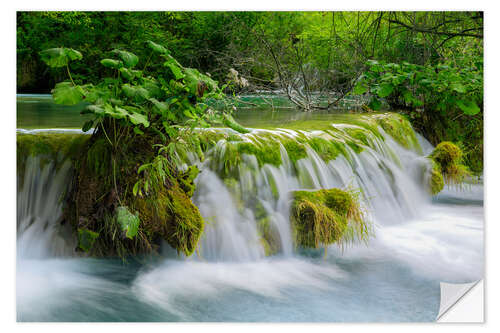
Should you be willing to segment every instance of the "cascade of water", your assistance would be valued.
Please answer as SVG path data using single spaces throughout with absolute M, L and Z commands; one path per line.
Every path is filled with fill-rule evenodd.
M 419 151 L 404 148 L 380 127 L 377 132 L 351 124 L 333 124 L 330 129 L 310 131 L 276 130 L 255 130 L 247 134 L 230 133 L 241 142 L 261 148 L 271 141 L 275 144 L 265 154 L 278 154 L 278 160 L 264 163 L 251 153 L 240 153 L 228 172 L 228 155 L 235 153 L 230 140 L 220 139 L 214 147 L 205 152 L 205 158 L 202 163 L 196 154 L 187 151 L 188 162 L 199 166 L 201 171 L 196 181 L 197 187 L 193 199 L 205 219 L 206 223 L 198 253 L 204 260 L 217 261 L 255 261 L 270 253 L 280 253 L 285 256 L 291 256 L 294 251 L 292 229 L 289 221 L 290 195 L 294 190 L 340 188 L 359 189 L 362 194 L 362 203 L 369 213 L 369 218 L 377 225 L 394 225 L 418 216 L 419 208 L 431 200 L 426 191 L 424 174 L 428 167 L 428 162 Z M 56 170 L 52 162 L 42 166 L 38 157 L 28 156 L 23 185 L 18 191 L 18 252 L 20 257 L 34 257 L 71 254 L 75 246 L 73 237 L 62 237 L 64 230 L 59 223 L 62 215 L 60 199 L 67 186 L 72 167 L 68 161 Z M 342 146 L 343 153 L 326 160 L 311 142 L 316 139 L 334 142 Z M 262 234 L 264 229 L 273 240 L 275 248 L 271 251 Z M 431 146 L 424 138 L 418 137 L 426 153 Z M 300 155 L 292 147 L 303 149 Z
M 360 154 L 345 144 L 346 156 L 341 155 L 327 162 L 304 141 L 307 156 L 294 162 L 290 159 L 284 146 L 280 143 L 281 164 L 277 166 L 269 164 L 259 165 L 255 155 L 242 154 L 242 159 L 232 175 L 238 182 L 228 182 L 229 176 L 221 177 L 222 172 L 229 149 L 225 140 L 220 140 L 215 148 L 205 154 L 206 160 L 200 166 L 202 171 L 197 180 L 197 188 L 194 199 L 202 214 L 208 221 L 201 247 L 204 259 L 247 261 L 261 258 L 264 254 L 265 245 L 259 242 L 259 224 L 264 220 L 271 225 L 277 234 L 280 244 L 279 251 L 287 257 L 293 254 L 292 230 L 289 222 L 290 192 L 301 189 L 348 188 L 361 190 L 364 205 L 369 213 L 369 217 L 377 226 L 392 225 L 417 217 L 421 206 L 430 202 L 430 197 L 427 192 L 422 175 L 427 168 L 428 162 L 421 153 L 403 148 L 390 136 L 379 128 L 382 138 L 370 134 L 368 143 Z M 242 139 L 265 137 L 265 132 L 278 136 L 297 138 L 305 135 L 310 138 L 320 136 L 332 138 L 330 134 L 322 131 L 306 132 L 257 130 Z M 344 137 L 353 140 L 345 132 Z
M 22 185 L 18 175 L 17 208 L 17 254 L 19 258 L 28 259 L 71 255 L 76 245 L 72 241 L 71 232 L 61 225 L 62 209 L 61 197 L 67 189 L 71 174 L 71 164 L 67 160 L 60 168 L 56 169 L 53 162 L 42 165 L 40 156 L 28 156 Z

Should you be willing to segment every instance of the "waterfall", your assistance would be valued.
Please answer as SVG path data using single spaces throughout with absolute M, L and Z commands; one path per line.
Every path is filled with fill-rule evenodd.
M 275 129 L 271 130 L 256 129 L 247 134 L 240 134 L 228 129 L 200 130 L 200 135 L 215 135 L 214 144 L 205 150 L 202 158 L 189 149 L 184 160 L 179 159 L 179 165 L 184 168 L 196 163 L 201 171 L 196 180 L 196 189 L 193 199 L 205 220 L 205 227 L 196 256 L 203 260 L 214 261 L 236 261 L 245 262 L 258 260 L 270 254 L 293 255 L 294 247 L 289 215 L 291 191 L 337 188 L 359 190 L 368 218 L 376 227 L 400 224 L 418 216 L 421 206 L 430 202 L 431 198 L 426 189 L 425 174 L 429 164 L 423 154 L 421 146 L 427 151 L 432 146 L 421 137 L 417 138 L 411 128 L 402 142 L 389 134 L 375 122 L 376 116 L 356 118 L 356 123 L 327 123 L 322 129 L 306 130 Z M 74 238 L 61 222 L 62 216 L 61 196 L 67 191 L 72 169 L 70 161 L 55 165 L 54 161 L 41 163 L 41 157 L 27 154 L 22 183 L 18 187 L 18 256 L 23 257 L 67 256 L 72 254 L 76 246 Z M 263 224 L 268 233 L 268 239 L 262 236 Z M 40 135 L 36 133 L 25 133 L 21 135 Z
M 240 141 L 232 142 L 222 139 L 206 153 L 204 162 L 196 161 L 202 171 L 196 180 L 197 188 L 193 199 L 207 221 L 199 252 L 204 259 L 219 261 L 231 260 L 240 261 L 256 260 L 265 256 L 263 246 L 258 240 L 258 214 L 265 215 L 279 239 L 279 253 L 290 257 L 294 251 L 289 219 L 290 193 L 294 190 L 339 188 L 344 189 L 361 189 L 362 203 L 375 227 L 396 224 L 418 217 L 420 208 L 432 200 L 423 183 L 423 174 L 428 164 L 427 160 L 418 149 L 410 150 L 404 148 L 382 129 L 378 127 L 379 137 L 364 128 L 356 127 L 368 136 L 368 144 L 362 145 L 363 151 L 357 153 L 346 144 L 346 154 L 326 162 L 308 143 L 314 138 L 339 139 L 338 135 L 334 137 L 330 131 L 254 130 L 251 134 L 239 135 L 241 141 L 258 145 L 267 139 L 276 141 L 300 138 L 307 155 L 295 162 L 290 159 L 283 144 L 279 143 L 280 165 L 265 164 L 260 167 L 255 155 L 242 153 L 240 163 L 230 171 L 233 175 L 224 177 L 224 162 L 232 150 L 227 146 L 233 144 L 239 145 Z M 355 140 L 345 132 L 341 132 L 344 139 Z M 237 182 L 229 182 L 227 177 L 237 179 Z
M 70 162 L 66 161 L 57 169 L 53 161 L 43 164 L 41 156 L 26 156 L 24 175 L 18 175 L 17 210 L 17 254 L 19 258 L 28 259 L 46 258 L 52 256 L 66 256 L 71 255 L 76 244 L 71 236 L 70 226 L 61 225 L 62 211 L 62 197 L 69 188 L 71 177 L 72 167 Z
M 188 258 L 179 257 L 166 245 L 160 259 L 137 266 L 131 258 L 129 266 L 111 258 L 79 258 L 75 251 L 77 241 L 69 225 L 63 223 L 63 198 L 69 190 L 74 168 L 66 153 L 80 154 L 78 146 L 70 143 L 69 136 L 82 138 L 83 134 L 18 131 L 17 252 L 16 302 L 18 321 L 277 321 L 431 321 L 437 316 L 439 305 L 439 282 L 470 282 L 483 277 L 483 230 L 482 185 L 474 186 L 462 192 L 447 186 L 439 195 L 432 197 L 428 192 L 429 155 L 433 146 L 397 117 L 394 126 L 381 126 L 377 121 L 379 114 L 316 124 L 300 124 L 300 129 L 251 129 L 250 133 L 240 134 L 228 129 L 201 129 L 196 133 L 203 145 L 178 147 L 174 159 L 183 170 L 194 163 L 199 169 L 193 199 L 206 223 L 196 252 Z M 293 231 L 289 215 L 293 190 L 346 189 L 359 192 L 361 204 L 373 226 L 373 234 L 367 243 L 354 243 L 345 248 L 330 244 L 325 257 L 323 249 L 305 251 L 295 248 Z

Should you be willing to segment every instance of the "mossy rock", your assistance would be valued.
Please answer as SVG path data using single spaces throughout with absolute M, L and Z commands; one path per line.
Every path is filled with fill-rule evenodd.
M 316 191 L 296 191 L 292 193 L 293 201 L 291 207 L 291 217 L 295 244 L 300 247 L 309 248 L 318 248 L 322 245 L 325 246 L 330 244 L 337 243 L 342 246 L 346 242 L 351 241 L 356 237 L 362 239 L 366 239 L 369 234 L 369 225 L 365 220 L 364 215 L 360 206 L 358 195 L 352 191 L 345 191 L 336 188 L 332 189 L 324 189 Z
M 377 117 L 377 123 L 382 127 L 384 131 L 388 134 L 397 142 L 402 146 L 407 149 L 412 149 L 420 153 L 423 151 L 419 143 L 415 133 L 410 123 L 407 119 L 400 115 L 395 113 L 389 113 Z
M 198 209 L 192 202 L 188 194 L 178 187 L 176 187 L 159 192 L 155 198 L 146 198 L 138 197 L 134 203 L 134 207 L 139 213 L 139 217 L 141 221 L 141 226 L 146 234 L 152 238 L 161 238 L 174 248 L 188 256 L 192 254 L 196 248 L 204 227 L 204 221 Z
M 438 144 L 431 154 L 427 157 L 431 159 L 433 164 L 431 180 L 431 190 L 433 194 L 439 193 L 438 189 L 439 182 L 437 173 L 440 173 L 446 184 L 460 185 L 464 182 L 466 178 L 470 176 L 470 173 L 468 169 L 463 163 L 463 152 L 458 146 L 451 142 L 445 142 Z
M 42 169 L 47 163 L 54 163 L 56 170 L 69 160 L 74 164 L 79 157 L 84 146 L 90 137 L 89 135 L 68 133 L 58 133 L 42 132 L 34 134 L 25 134 L 17 133 L 16 140 L 17 173 L 22 184 L 28 156 L 39 156 Z
M 444 187 L 444 181 L 441 169 L 441 167 L 431 159 L 432 166 L 430 179 L 429 190 L 432 195 L 435 195 L 442 191 Z

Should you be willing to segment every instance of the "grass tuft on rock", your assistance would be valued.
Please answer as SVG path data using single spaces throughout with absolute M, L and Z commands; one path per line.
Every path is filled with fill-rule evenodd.
M 371 224 L 367 221 L 359 201 L 359 193 L 354 191 L 346 191 L 334 188 L 332 189 L 324 189 L 316 191 L 296 191 L 292 193 L 293 201 L 291 207 L 291 217 L 294 239 L 296 246 L 306 248 L 317 248 L 335 243 L 342 247 L 357 240 L 362 241 L 367 241 L 371 233 Z
M 445 141 L 439 144 L 428 157 L 431 159 L 433 164 L 431 180 L 431 192 L 435 194 L 439 193 L 438 189 L 439 182 L 437 174 L 439 172 L 442 176 L 445 184 L 459 185 L 463 183 L 467 177 L 471 175 L 467 167 L 463 163 L 463 151 L 456 145 L 454 143 Z

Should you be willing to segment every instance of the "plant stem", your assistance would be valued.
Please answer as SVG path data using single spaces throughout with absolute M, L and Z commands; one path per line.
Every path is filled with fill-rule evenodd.
M 74 86 L 76 86 L 76 85 L 73 80 L 70 72 L 68 64 L 66 64 L 66 66 L 67 72 L 71 81 Z

